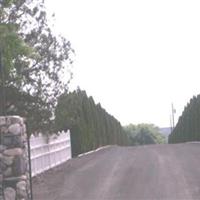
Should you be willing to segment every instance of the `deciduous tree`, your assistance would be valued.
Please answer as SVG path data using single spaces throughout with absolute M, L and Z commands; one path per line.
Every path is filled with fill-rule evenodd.
M 6 107 L 5 107 L 7 114 L 15 114 L 24 113 L 23 117 L 28 117 L 28 121 L 30 118 L 25 113 L 28 108 L 25 106 L 28 105 L 34 116 L 35 104 L 37 104 L 38 110 L 37 115 L 32 117 L 46 123 L 49 121 L 56 105 L 57 99 L 62 93 L 68 89 L 69 82 L 72 77 L 71 66 L 74 52 L 69 41 L 62 37 L 55 36 L 48 24 L 47 15 L 44 2 L 43 0 L 0 0 L 0 40 L 1 68 L 1 76 L 3 74 L 0 79 L 1 89 L 1 97 L 2 95 L 2 89 L 9 91 L 15 90 L 15 97 L 10 91 L 10 95 L 6 95 Z M 39 117 L 38 113 L 45 110 L 49 117 Z M 19 103 L 17 99 L 20 99 L 20 104 L 24 102 L 24 112 L 22 111 L 23 107 L 18 107 Z M 40 129 L 39 125 L 38 127 L 34 127 L 34 129 Z M 25 94 L 27 98 L 23 98 Z M 51 114 L 47 113 L 51 110 Z M 16 101 L 12 100 L 16 98 Z M 31 99 L 28 103 L 27 101 Z

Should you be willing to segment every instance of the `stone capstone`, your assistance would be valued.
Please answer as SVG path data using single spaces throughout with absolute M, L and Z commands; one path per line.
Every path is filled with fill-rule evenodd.
M 4 189 L 4 199 L 7 200 L 15 200 L 16 198 L 16 191 L 12 188 L 10 187 L 8 187 Z
M 11 125 L 11 121 L 10 117 L 6 117 L 6 124 L 7 126 Z
M 11 124 L 17 124 L 15 123 L 23 124 L 24 122 L 23 118 L 22 118 L 18 116 L 9 116 L 9 121 L 10 119 Z

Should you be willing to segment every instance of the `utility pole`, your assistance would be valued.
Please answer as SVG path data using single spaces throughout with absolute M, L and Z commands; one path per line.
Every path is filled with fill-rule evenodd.
M 170 117 L 170 122 L 171 134 L 173 130 L 173 129 L 172 125 L 173 127 L 172 122 L 172 118 L 171 113 L 169 117 Z
M 173 130 L 175 126 L 174 117 L 175 112 L 176 112 L 174 108 L 173 103 L 171 104 L 172 110 L 172 130 Z

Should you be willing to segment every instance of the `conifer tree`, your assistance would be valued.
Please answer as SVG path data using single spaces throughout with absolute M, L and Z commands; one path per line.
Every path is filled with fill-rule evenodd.
M 199 124 L 200 116 L 200 95 L 196 96 L 194 96 L 194 97 L 190 99 L 190 101 L 184 109 L 184 110 L 181 117 L 179 119 L 177 124 L 175 128 L 171 134 L 169 138 L 169 142 L 172 143 L 184 142 L 191 141 L 199 141 L 200 139 L 200 122 Z
M 95 104 L 92 97 L 88 97 L 85 91 L 78 90 L 70 93 L 66 93 L 60 96 L 56 110 L 55 115 L 56 113 L 56 125 L 58 130 L 69 129 L 71 130 L 72 150 L 73 156 L 77 156 L 78 154 L 92 150 L 102 146 L 113 144 L 123 145 L 127 145 L 127 137 L 125 132 L 122 128 L 121 124 L 111 115 L 104 109 L 102 108 L 100 104 Z

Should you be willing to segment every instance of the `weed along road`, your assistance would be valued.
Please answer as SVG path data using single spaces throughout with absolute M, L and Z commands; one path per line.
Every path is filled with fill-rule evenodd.
M 134 199 L 138 200 L 155 200 L 159 199 L 170 200 L 185 200 L 200 199 L 200 143 L 184 143 L 186 144 L 164 145 L 154 145 L 134 147 L 120 147 L 114 146 L 77 158 L 73 159 L 58 167 L 34 179 L 33 189 L 34 199 L 37 200 L 119 200 L 130 200 Z

